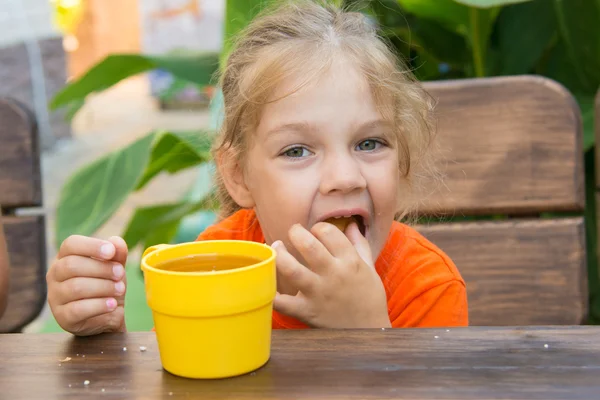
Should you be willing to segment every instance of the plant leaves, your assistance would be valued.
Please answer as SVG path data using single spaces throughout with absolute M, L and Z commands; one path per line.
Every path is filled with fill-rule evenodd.
M 201 202 L 190 202 L 184 201 L 172 204 L 167 204 L 138 208 L 129 222 L 123 237 L 130 250 L 142 242 L 145 248 L 157 244 L 166 243 L 170 243 L 175 236 L 181 220 L 186 216 L 201 210 L 213 210 L 217 207 L 214 198 L 214 194 L 210 193 Z
M 227 57 L 231 49 L 233 39 L 242 31 L 259 12 L 270 5 L 275 0 L 226 0 L 225 30 L 223 50 L 223 58 Z
M 556 23 L 554 11 L 547 1 L 534 1 L 507 7 L 502 10 L 497 20 L 497 28 L 499 46 L 501 57 L 501 65 L 500 74 L 505 75 L 524 74 L 531 73 L 534 67 L 540 59 L 545 50 L 556 35 Z
M 582 118 L 583 130 L 583 147 L 584 151 L 587 151 L 594 146 L 595 138 L 594 124 L 595 102 L 594 96 L 588 95 L 575 95 L 580 108 Z M 600 121 L 596 122 L 600 124 Z
M 419 18 L 436 22 L 440 24 L 445 28 L 457 33 L 467 38 L 472 55 L 472 60 L 473 70 L 476 76 L 484 76 L 486 72 L 486 52 L 489 45 L 489 40 L 495 20 L 499 12 L 499 7 L 486 8 L 484 9 L 469 7 L 451 0 L 397 0 L 403 9 Z
M 463 5 L 459 4 L 452 0 L 396 0 L 404 11 L 408 12 L 418 17 L 438 22 L 448 29 L 466 36 L 468 34 L 469 18 L 468 12 L 469 8 Z
M 187 168 L 209 161 L 211 158 L 210 152 L 212 141 L 212 135 L 205 131 L 190 131 L 186 132 L 160 132 L 153 147 L 150 162 L 138 184 L 136 190 L 143 188 L 149 181 L 159 173 L 164 171 L 173 174 Z
M 72 234 L 91 235 L 109 219 L 136 186 L 148 162 L 154 134 L 149 134 L 133 143 L 98 160 L 78 171 L 71 177 L 62 190 L 57 209 L 56 224 L 56 239 L 58 244 Z
M 546 61 L 539 68 L 538 72 L 543 75 L 559 82 L 568 88 L 571 93 L 593 93 L 593 91 L 589 91 L 574 72 L 576 68 L 569 56 L 567 48 L 562 38 L 559 38 L 557 44 L 551 48 Z
M 600 1 L 594 0 L 553 0 L 559 32 L 572 68 L 571 73 L 575 76 L 586 93 L 596 92 L 600 84 Z
M 76 172 L 69 180 L 62 191 L 57 209 L 56 237 L 59 244 L 71 234 L 91 235 L 106 222 L 132 192 L 142 187 L 152 178 L 163 171 L 173 173 L 205 163 L 210 159 L 209 149 L 212 136 L 205 132 L 164 132 L 152 133 L 127 146 L 105 156 Z
M 533 0 L 455 0 L 456 2 L 464 5 L 469 6 L 480 8 L 488 8 L 498 6 L 502 6 L 519 3 L 531 2 Z
M 85 105 L 85 101 L 84 99 L 80 99 L 71 102 L 67 104 L 65 115 L 64 117 L 66 121 L 71 121 L 79 110 Z
M 460 67 L 469 62 L 469 55 L 467 42 L 464 37 L 430 21 L 417 19 L 410 22 L 410 26 L 413 33 L 413 41 L 421 48 L 417 51 L 429 53 L 438 60 L 455 66 Z
M 135 54 L 126 54 L 110 55 L 95 65 L 80 78 L 64 87 L 53 99 L 50 105 L 52 109 L 67 106 L 71 104 L 80 105 L 87 95 L 107 89 L 124 79 L 153 69 L 161 69 L 167 71 L 176 77 L 203 86 L 210 84 L 214 74 L 218 69 L 218 53 L 201 53 L 197 54 L 154 56 L 147 56 Z
M 499 7 L 486 9 L 469 8 L 469 15 L 468 36 L 472 52 L 473 62 L 473 69 L 476 77 L 481 77 L 485 76 L 487 72 L 486 68 L 487 62 L 487 50 L 489 46 L 489 41 L 492 29 L 500 9 Z

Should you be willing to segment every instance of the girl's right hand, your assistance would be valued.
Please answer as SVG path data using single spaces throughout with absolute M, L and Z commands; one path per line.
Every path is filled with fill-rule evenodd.
M 74 235 L 66 239 L 62 244 L 56 259 L 47 272 L 48 302 L 51 310 L 58 324 L 65 330 L 79 336 L 85 336 L 108 332 L 125 332 L 124 305 L 126 286 L 126 276 L 124 268 L 127 259 L 128 251 L 125 241 L 119 237 L 111 237 L 106 241 L 94 238 Z

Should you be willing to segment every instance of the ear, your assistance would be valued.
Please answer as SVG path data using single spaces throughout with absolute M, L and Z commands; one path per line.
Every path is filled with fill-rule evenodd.
M 244 171 L 237 158 L 233 156 L 232 152 L 229 150 L 223 150 L 217 155 L 216 164 L 224 184 L 230 196 L 237 204 L 243 208 L 253 208 L 255 203 L 245 180 Z

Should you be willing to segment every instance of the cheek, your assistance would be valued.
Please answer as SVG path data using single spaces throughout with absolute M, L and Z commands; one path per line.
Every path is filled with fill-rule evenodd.
M 265 163 L 257 168 L 249 169 L 249 188 L 259 207 L 262 204 L 270 204 L 276 206 L 276 208 L 284 208 L 292 204 L 297 206 L 293 208 L 303 208 L 305 202 L 311 200 L 314 190 L 314 183 L 316 176 L 306 171 L 300 171 L 287 168 L 282 168 L 277 161 Z
M 375 168 L 370 169 L 368 182 L 370 194 L 376 208 L 381 208 L 377 212 L 388 213 L 386 211 L 395 212 L 395 210 L 399 194 L 400 172 L 394 159 L 381 163 Z
M 314 195 L 314 187 L 315 175 L 298 169 L 285 168 L 276 160 L 270 160 L 259 162 L 251 160 L 252 168 L 247 168 L 247 183 L 255 203 L 255 209 L 259 218 L 263 232 L 267 241 L 271 243 L 276 240 L 282 240 L 287 244 L 287 233 L 292 225 L 296 223 L 306 224 Z

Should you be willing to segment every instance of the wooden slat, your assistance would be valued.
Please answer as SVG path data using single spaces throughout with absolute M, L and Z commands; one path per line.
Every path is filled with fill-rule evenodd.
M 14 208 L 26 206 L 39 206 L 41 202 L 41 186 L 37 126 L 34 118 L 26 107 L 12 100 L 0 99 L 0 204 L 5 208 Z
M 4 226 L 10 261 L 10 289 L 6 313 L 0 320 L 0 332 L 14 332 L 19 330 L 34 319 L 41 311 L 46 300 L 45 267 L 45 242 L 44 217 L 40 216 L 33 217 L 3 217 Z
M 470 319 L 471 325 L 572 325 L 582 323 L 587 316 L 587 276 L 583 217 L 553 220 L 512 220 L 497 222 L 454 223 L 417 227 L 421 232 L 450 256 L 457 266 L 467 284 Z
M 446 180 L 450 193 L 444 192 L 431 198 L 421 209 L 422 213 L 479 214 L 493 213 L 526 214 L 548 211 L 582 210 L 584 206 L 584 187 L 582 159 L 582 133 L 580 112 L 571 94 L 556 82 L 541 77 L 522 76 L 425 83 L 426 88 L 438 101 L 438 132 L 444 149 Z

